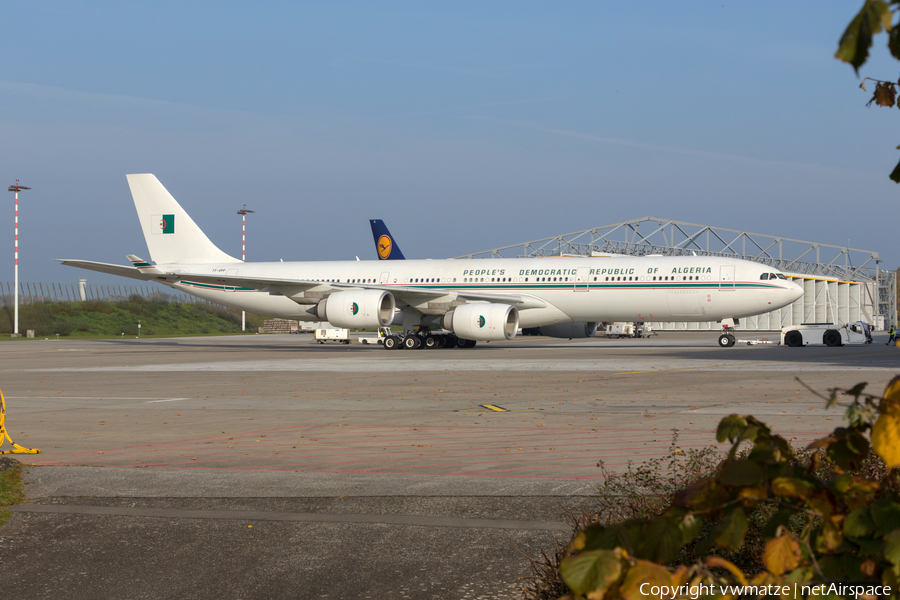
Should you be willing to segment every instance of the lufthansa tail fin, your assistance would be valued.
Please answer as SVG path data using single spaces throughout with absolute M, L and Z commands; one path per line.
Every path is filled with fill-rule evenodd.
M 241 262 L 240 260 L 228 255 L 215 246 L 153 174 L 130 174 L 126 176 L 134 201 L 151 259 L 158 264 L 199 264 Z
M 373 219 L 370 223 L 376 247 L 377 254 L 380 260 L 405 260 L 404 256 L 382 220 L 378 219 Z

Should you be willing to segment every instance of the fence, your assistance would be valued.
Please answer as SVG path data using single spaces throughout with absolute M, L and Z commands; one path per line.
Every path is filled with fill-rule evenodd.
M 125 301 L 135 295 L 149 301 L 162 301 L 189 304 L 201 303 L 210 304 L 206 301 L 189 295 L 167 293 L 146 285 L 116 285 L 86 284 L 84 288 L 86 300 L 109 301 Z M 20 305 L 54 302 L 78 302 L 82 300 L 78 284 L 42 283 L 28 283 L 20 282 L 18 301 Z M 12 306 L 14 302 L 14 284 L 7 282 L 0 282 L 0 306 Z

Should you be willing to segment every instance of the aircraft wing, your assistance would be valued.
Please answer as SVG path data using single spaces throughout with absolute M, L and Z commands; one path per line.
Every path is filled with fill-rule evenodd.
M 123 266 L 106 263 L 90 261 L 71 259 L 55 259 L 59 262 L 64 265 L 110 274 L 142 280 L 146 281 L 154 279 L 153 275 L 145 274 L 133 266 Z
M 413 304 L 419 303 L 424 299 L 450 296 L 467 300 L 513 305 L 520 309 L 537 308 L 547 306 L 544 302 L 530 296 L 511 294 L 484 293 L 476 291 L 460 291 L 445 289 L 426 289 L 413 287 L 347 283 L 293 279 L 246 277 L 209 274 L 167 272 L 162 276 L 154 277 L 175 283 L 180 281 L 229 286 L 284 293 L 286 295 L 317 287 L 330 287 L 336 290 L 369 289 L 389 291 L 399 300 L 409 300 Z

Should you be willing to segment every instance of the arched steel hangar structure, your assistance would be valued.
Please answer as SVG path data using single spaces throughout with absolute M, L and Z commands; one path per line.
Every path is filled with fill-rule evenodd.
M 803 286 L 805 295 L 787 307 L 741 321 L 740 328 L 747 330 L 777 330 L 785 326 L 810 322 L 826 322 L 845 323 L 859 320 L 870 323 L 881 329 L 897 324 L 897 271 L 883 269 L 877 252 L 654 217 L 636 219 L 464 255 L 456 258 L 493 258 L 567 256 L 601 257 L 613 255 L 643 256 L 648 255 L 684 256 L 701 255 L 746 259 L 774 267 Z M 660 329 L 716 330 L 720 328 L 719 322 L 669 322 L 653 324 Z

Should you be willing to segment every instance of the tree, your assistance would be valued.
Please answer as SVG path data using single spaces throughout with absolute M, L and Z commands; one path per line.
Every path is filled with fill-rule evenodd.
M 863 7 L 847 27 L 840 40 L 835 57 L 852 65 L 857 75 L 860 68 L 868 59 L 873 37 L 883 31 L 888 33 L 888 49 L 893 57 L 900 60 L 900 23 L 894 26 L 894 14 L 900 12 L 900 0 L 865 0 Z M 866 81 L 875 82 L 874 94 L 866 106 L 873 104 L 890 108 L 896 105 L 900 108 L 900 103 L 897 102 L 897 87 L 900 82 L 880 80 L 866 77 L 859 86 L 866 92 Z M 894 181 L 900 184 L 900 162 L 889 176 Z
M 670 504 L 659 516 L 604 525 L 596 522 L 574 536 L 560 565 L 560 574 L 571 592 L 567 599 L 606 600 L 695 599 L 699 596 L 729 600 L 739 596 L 780 595 L 784 598 L 900 596 L 900 406 L 900 377 L 895 377 L 881 396 L 863 394 L 864 382 L 850 389 L 832 389 L 827 401 L 829 407 L 838 404 L 839 396 L 851 398 L 845 417 L 849 423 L 808 446 L 814 453 L 807 467 L 797 463 L 789 443 L 752 416 L 731 415 L 722 419 L 717 432 L 718 442 L 731 442 L 731 451 L 713 476 L 700 479 L 675 494 Z M 748 528 L 763 516 L 761 564 L 753 569 L 741 568 L 724 557 L 747 544 Z M 884 469 L 875 477 L 855 474 L 872 452 L 883 460 Z M 683 560 L 688 545 L 698 559 L 688 565 Z M 750 443 L 749 451 L 739 452 L 743 443 Z

